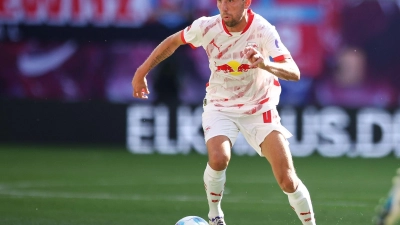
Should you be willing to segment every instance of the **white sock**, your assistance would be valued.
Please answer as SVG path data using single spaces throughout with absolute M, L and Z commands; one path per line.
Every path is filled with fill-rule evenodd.
M 288 195 L 288 199 L 291 206 L 295 211 L 302 223 L 302 224 L 307 225 L 314 225 L 316 224 L 313 211 L 310 195 L 305 185 L 300 181 L 300 182 L 295 192 L 291 193 L 289 193 L 283 192 Z
M 225 216 L 221 208 L 221 201 L 223 194 L 225 184 L 226 180 L 226 176 L 225 173 L 226 169 L 221 171 L 217 171 L 213 170 L 207 163 L 207 166 L 204 173 L 204 182 L 208 201 L 209 207 L 209 212 L 208 214 L 209 218 L 221 217 Z

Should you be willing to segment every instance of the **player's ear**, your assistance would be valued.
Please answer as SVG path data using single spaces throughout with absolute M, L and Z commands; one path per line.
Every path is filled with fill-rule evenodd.
M 245 0 L 245 7 L 248 8 L 250 7 L 251 3 L 252 0 Z

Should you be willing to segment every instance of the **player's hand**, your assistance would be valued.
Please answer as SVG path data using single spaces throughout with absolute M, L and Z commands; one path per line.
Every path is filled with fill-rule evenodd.
M 139 70 L 137 70 L 132 80 L 132 84 L 133 92 L 132 94 L 134 98 L 144 99 L 148 99 L 148 96 L 146 95 L 150 94 L 149 89 L 148 91 L 147 80 L 144 74 L 140 74 Z
M 263 68 L 265 67 L 264 58 L 262 54 L 256 49 L 250 46 L 249 46 L 244 49 L 244 57 L 252 64 L 250 65 L 252 68 L 256 68 L 258 67 Z

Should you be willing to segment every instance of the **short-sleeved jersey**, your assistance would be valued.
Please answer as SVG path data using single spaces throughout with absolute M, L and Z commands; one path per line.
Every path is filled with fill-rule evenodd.
M 242 32 L 229 32 L 220 15 L 209 17 L 202 17 L 196 20 L 189 26 L 182 31 L 181 36 L 183 42 L 188 44 L 193 48 L 202 46 L 205 50 L 209 59 L 209 67 L 211 71 L 211 75 L 209 81 L 206 86 L 206 94 L 203 105 L 205 111 L 214 110 L 230 112 L 242 115 L 256 114 L 276 107 L 279 102 L 279 98 L 281 91 L 280 84 L 277 77 L 265 70 L 257 68 L 251 68 L 250 63 L 244 56 L 244 50 L 246 46 L 252 46 L 262 53 L 265 59 L 269 58 L 278 61 L 284 60 L 290 54 L 286 47 L 282 44 L 279 36 L 274 26 L 270 24 L 267 20 L 249 9 L 248 12 L 248 21 L 247 25 Z

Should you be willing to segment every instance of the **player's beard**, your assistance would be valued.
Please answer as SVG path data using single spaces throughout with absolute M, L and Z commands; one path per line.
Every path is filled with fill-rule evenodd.
M 230 21 L 224 21 L 226 26 L 229 27 L 234 27 L 240 22 L 237 20 L 232 20 Z
M 229 21 L 224 21 L 225 25 L 228 27 L 234 27 L 240 23 L 244 17 L 244 15 L 238 19 L 233 19 L 235 18 L 231 17 L 232 19 Z

